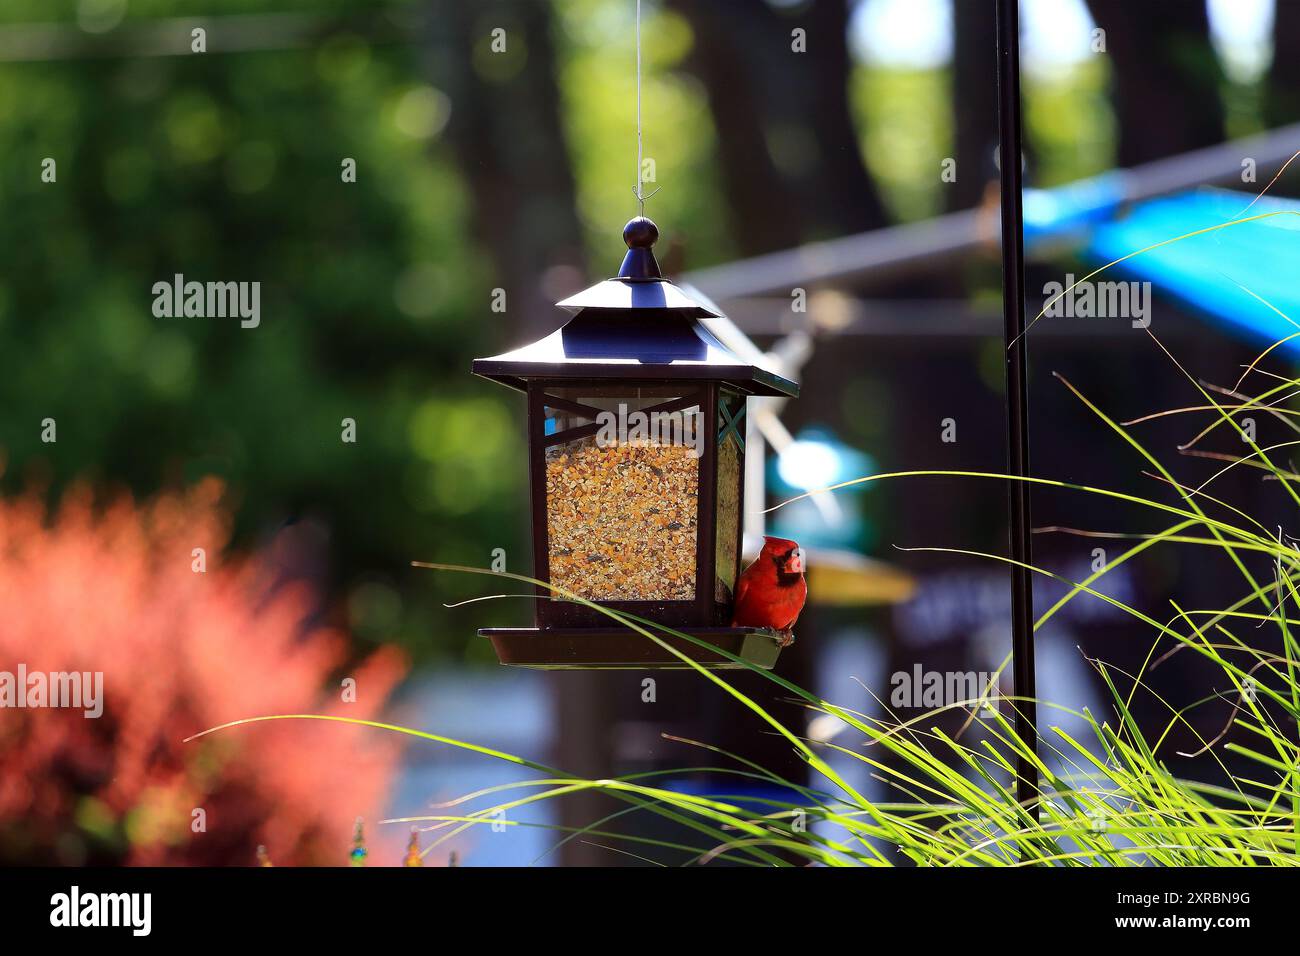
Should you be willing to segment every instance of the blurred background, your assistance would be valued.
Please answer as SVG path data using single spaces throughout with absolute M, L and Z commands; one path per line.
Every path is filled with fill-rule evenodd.
M 391 720 L 598 776 L 714 764 L 719 758 L 663 734 L 724 747 L 801 780 L 789 750 L 691 674 L 659 675 L 656 704 L 642 702 L 641 674 L 534 673 L 501 669 L 476 627 L 527 623 L 525 600 L 448 605 L 494 591 L 479 578 L 410 568 L 412 560 L 488 566 L 499 547 L 509 570 L 530 573 L 522 398 L 469 374 L 469 361 L 541 337 L 564 318 L 551 304 L 617 269 L 636 171 L 634 0 L 222 0 L 7 0 L 0 12 L 0 485 L 0 665 L 105 671 L 107 710 L 97 723 L 50 711 L 0 712 L 0 862 L 251 864 L 261 843 L 277 863 L 343 863 L 361 815 L 374 864 L 400 862 L 407 827 L 379 822 L 520 774 L 483 756 L 340 726 L 244 727 L 189 745 L 181 738 L 224 721 L 270 713 L 325 712 Z M 795 445 L 766 470 L 771 503 L 839 478 L 908 469 L 1004 469 L 993 3 L 979 0 L 643 0 L 644 122 L 662 264 L 713 297 L 757 344 L 796 355 L 803 396 L 779 411 Z M 1023 84 L 1031 240 L 1029 302 L 1137 246 L 1196 228 L 1207 197 L 1239 213 L 1300 144 L 1300 48 L 1298 0 L 1022 0 Z M 900 670 L 994 671 L 1009 649 L 1007 571 L 994 561 L 900 548 L 1006 549 L 1004 486 L 922 477 L 839 495 L 837 514 L 795 506 L 769 516 L 777 532 L 863 559 L 852 587 L 817 595 L 779 672 L 853 709 L 876 713 Z M 1051 375 L 1059 372 L 1118 421 L 1198 403 L 1187 377 L 1127 318 L 1047 317 L 1031 332 L 1031 437 L 1036 474 L 1158 496 L 1143 464 Z M 1101 600 L 1082 598 L 1039 634 L 1040 696 L 1074 707 L 1105 707 L 1106 694 L 1084 654 L 1136 668 L 1152 640 Z M 1228 386 L 1271 338 L 1209 306 L 1198 286 L 1156 284 L 1149 328 L 1194 376 Z M 466 833 L 428 855 L 470 864 L 633 864 L 622 852 L 529 825 Z M 1162 550 L 1108 575 L 1110 594 L 1163 614 L 1173 593 L 1231 602 L 1225 568 Z M 262 321 L 154 317 L 154 282 L 260 281 Z M 1035 525 L 1126 532 L 1157 531 L 1149 514 L 1081 496 L 1035 492 Z M 1036 560 L 1073 581 L 1091 573 L 1098 539 L 1042 532 Z M 596 798 L 534 808 L 519 823 L 585 826 L 608 811 Z M 1154 675 L 1174 705 L 1212 692 L 1183 654 Z M 1269 526 L 1281 499 L 1245 476 L 1226 477 L 1223 491 Z M 1197 431 L 1177 416 L 1144 424 L 1140 439 L 1168 458 Z M 1129 201 L 1162 196 L 1183 201 L 1147 241 Z M 761 680 L 736 681 L 798 728 L 808 719 Z M 1206 252 L 1238 284 L 1254 281 L 1235 246 Z M 737 785 L 685 770 L 672 784 L 722 793 Z M 1050 580 L 1036 598 L 1041 611 L 1064 592 Z M 619 821 L 632 832 L 661 834 L 634 815 Z M 1295 194 L 1289 172 L 1268 195 Z M 1147 171 L 1117 186 L 1114 169 Z

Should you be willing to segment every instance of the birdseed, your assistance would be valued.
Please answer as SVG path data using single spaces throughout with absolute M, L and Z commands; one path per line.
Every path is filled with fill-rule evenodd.
M 699 459 L 684 445 L 631 442 L 602 446 L 593 439 L 584 439 L 547 450 L 546 470 L 550 581 L 591 601 L 681 601 L 695 599 Z

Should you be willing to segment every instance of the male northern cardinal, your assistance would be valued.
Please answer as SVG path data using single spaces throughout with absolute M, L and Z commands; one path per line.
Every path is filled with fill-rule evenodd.
M 758 557 L 740 576 L 737 583 L 732 626 L 762 627 L 778 631 L 782 648 L 793 642 L 793 627 L 806 601 L 807 587 L 804 578 L 804 552 L 795 541 L 765 535 L 765 543 Z

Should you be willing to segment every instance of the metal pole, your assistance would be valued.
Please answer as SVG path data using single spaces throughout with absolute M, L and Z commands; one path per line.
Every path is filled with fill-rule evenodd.
M 1021 181 L 1021 102 L 1020 98 L 1018 0 L 997 0 L 998 68 L 1002 259 L 1009 475 L 1019 479 L 1029 475 L 1029 457 L 1025 322 L 1025 291 Z M 1012 560 L 1012 636 L 1016 734 L 1036 754 L 1036 729 L 1035 682 L 1031 556 L 1030 484 L 1013 479 L 1009 483 L 1010 549 Z M 1032 814 L 1037 817 L 1038 775 L 1034 762 L 1024 753 L 1017 760 L 1017 798 Z

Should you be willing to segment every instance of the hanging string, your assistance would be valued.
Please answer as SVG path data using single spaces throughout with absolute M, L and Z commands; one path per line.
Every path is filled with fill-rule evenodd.
M 642 176 L 643 160 L 642 126 L 642 80 L 641 57 L 641 0 L 636 0 L 636 24 L 635 31 L 636 53 L 636 94 L 637 116 L 637 157 L 635 194 L 639 203 L 639 215 L 644 216 L 645 199 L 643 192 Z
M 636 103 L 637 125 L 637 162 L 634 192 L 639 205 L 639 215 L 644 217 L 646 199 L 653 197 L 659 190 L 659 186 L 652 191 L 649 197 L 645 195 L 643 187 L 643 134 L 642 111 L 642 62 L 641 39 L 641 0 L 636 0 L 635 31 L 636 55 Z

